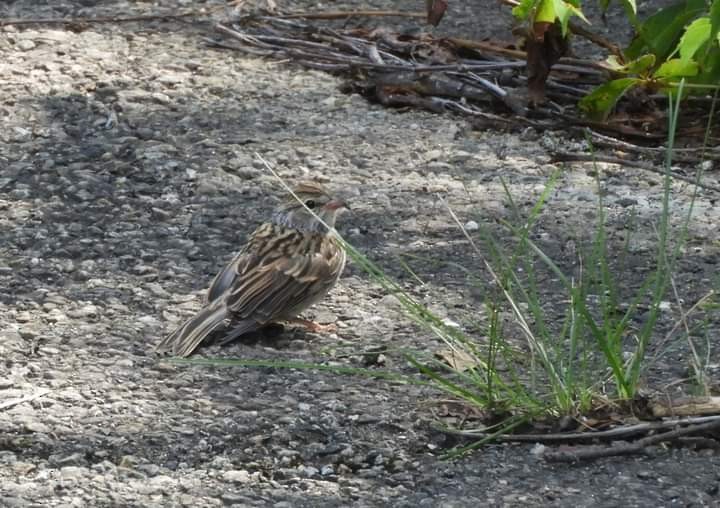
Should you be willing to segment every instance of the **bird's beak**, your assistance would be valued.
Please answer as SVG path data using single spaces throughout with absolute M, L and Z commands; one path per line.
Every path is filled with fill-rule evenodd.
M 343 201 L 338 199 L 334 199 L 325 204 L 325 208 L 329 210 L 334 210 L 345 209 L 350 210 L 349 206 Z

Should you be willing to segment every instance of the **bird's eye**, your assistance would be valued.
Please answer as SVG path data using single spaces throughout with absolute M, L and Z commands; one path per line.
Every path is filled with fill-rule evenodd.
M 316 205 L 315 201 L 313 200 L 307 200 L 305 203 L 306 206 L 310 209 L 314 209 Z

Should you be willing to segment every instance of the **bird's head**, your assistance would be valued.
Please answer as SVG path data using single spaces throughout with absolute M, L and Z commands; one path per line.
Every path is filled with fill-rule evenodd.
M 297 185 L 292 191 L 302 203 L 291 195 L 278 206 L 273 216 L 273 221 L 277 224 L 303 231 L 325 233 L 326 229 L 317 217 L 330 227 L 334 227 L 337 216 L 341 210 L 348 208 L 344 201 L 331 196 L 329 192 L 319 182 L 305 181 Z

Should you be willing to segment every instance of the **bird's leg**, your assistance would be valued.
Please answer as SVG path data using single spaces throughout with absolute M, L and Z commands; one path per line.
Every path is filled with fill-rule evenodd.
M 333 333 L 337 332 L 337 326 L 331 323 L 329 324 L 322 324 L 300 318 L 295 318 L 287 321 L 288 323 L 302 326 L 312 333 Z

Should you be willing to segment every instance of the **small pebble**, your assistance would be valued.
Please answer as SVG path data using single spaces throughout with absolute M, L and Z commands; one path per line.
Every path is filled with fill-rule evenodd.
M 18 41 L 16 45 L 17 48 L 23 51 L 28 51 L 34 49 L 36 46 L 35 42 L 31 40 L 25 39 L 21 39 L 23 40 Z
M 245 470 L 230 470 L 223 473 L 222 477 L 224 481 L 234 483 L 243 484 L 251 482 L 251 475 Z
M 317 468 L 310 466 L 299 466 L 298 471 L 300 475 L 307 478 L 311 478 L 318 475 L 320 472 Z
M 479 224 L 475 221 L 470 220 L 466 224 L 465 222 L 464 229 L 469 232 L 477 231 L 479 228 Z

